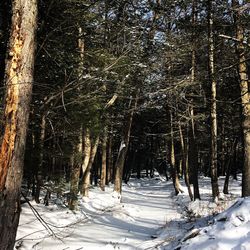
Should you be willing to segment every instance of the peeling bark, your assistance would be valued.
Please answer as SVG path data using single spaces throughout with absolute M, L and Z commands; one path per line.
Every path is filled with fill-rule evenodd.
M 0 155 L 0 250 L 13 249 L 15 241 L 16 231 L 18 225 L 20 213 L 20 192 L 23 170 L 23 164 L 27 129 L 29 114 L 29 106 L 31 98 L 33 77 L 35 42 L 35 36 L 37 13 L 37 0 L 32 0 L 28 1 L 24 0 L 13 0 L 12 5 L 12 25 L 10 37 L 9 48 L 5 73 L 6 92 L 5 99 L 4 121 L 3 134 L 1 142 Z

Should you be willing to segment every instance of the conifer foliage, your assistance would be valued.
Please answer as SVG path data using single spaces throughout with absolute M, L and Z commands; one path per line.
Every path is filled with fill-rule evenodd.
M 0 2 L 0 95 L 1 99 L 0 176 L 0 249 L 12 249 L 19 218 L 21 182 L 25 184 L 37 204 L 43 200 L 48 204 L 50 192 L 58 192 L 60 185 L 70 184 L 68 203 L 69 209 L 76 210 L 80 196 L 88 196 L 91 185 L 98 185 L 105 192 L 105 185 L 114 184 L 114 191 L 122 196 L 122 181 L 128 182 L 131 175 L 135 174 L 137 178 L 153 176 L 155 170 L 173 181 L 176 194 L 182 192 L 179 182 L 179 177 L 185 180 L 191 200 L 200 199 L 198 178 L 200 174 L 211 177 L 211 185 L 214 201 L 219 197 L 218 176 L 227 175 L 224 192 L 228 192 L 229 175 L 243 174 L 242 196 L 250 196 L 249 103 L 250 45 L 249 41 L 250 7 L 245 1 L 192 0 L 184 1 L 162 0 L 41 0 L 10 0 Z M 41 190 L 46 191 L 46 197 L 41 196 Z M 15 224 L 10 230 L 10 221 Z

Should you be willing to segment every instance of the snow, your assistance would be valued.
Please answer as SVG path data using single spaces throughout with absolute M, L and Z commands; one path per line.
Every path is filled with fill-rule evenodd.
M 40 223 L 27 203 L 23 204 L 17 236 L 16 248 L 23 250 L 32 249 L 47 249 L 60 250 L 67 249 L 71 250 L 84 249 L 162 249 L 168 250 L 177 249 L 194 250 L 192 249 L 223 250 L 231 249 L 235 250 L 250 249 L 250 198 L 240 198 L 241 186 L 240 181 L 230 180 L 229 195 L 221 195 L 217 203 L 211 201 L 211 188 L 210 179 L 202 176 L 199 181 L 202 200 L 190 202 L 187 191 L 183 182 L 184 193 L 174 197 L 174 189 L 171 181 L 167 181 L 157 174 L 155 178 L 132 179 L 127 185 L 123 183 L 123 192 L 121 196 L 113 191 L 113 186 L 107 187 L 105 192 L 96 187 L 91 187 L 89 198 L 79 197 L 79 203 L 78 210 L 73 212 L 68 209 L 63 199 L 54 196 L 47 207 L 42 204 L 37 204 L 33 201 L 29 202 L 43 219 Z M 225 178 L 220 178 L 220 188 Z
M 229 208 L 215 217 L 212 225 L 206 227 L 200 230 L 199 235 L 196 237 L 187 241 L 186 245 L 181 248 L 186 250 L 197 249 L 204 249 L 208 250 L 219 249 L 235 249 L 250 249 L 250 197 L 244 199 L 240 198 Z

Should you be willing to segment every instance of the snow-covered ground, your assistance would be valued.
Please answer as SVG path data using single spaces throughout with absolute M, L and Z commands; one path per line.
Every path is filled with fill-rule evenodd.
M 60 250 L 95 249 L 172 249 L 210 249 L 219 249 L 223 250 L 232 249 L 250 249 L 250 199 L 239 199 L 241 190 L 240 181 L 230 180 L 229 195 L 221 197 L 217 204 L 211 202 L 211 186 L 209 178 L 200 178 L 200 187 L 202 201 L 190 202 L 186 192 L 175 197 L 171 181 L 167 182 L 158 175 L 155 179 L 132 179 L 127 185 L 123 184 L 122 202 L 109 186 L 104 193 L 97 187 L 91 188 L 89 199 L 79 199 L 79 210 L 75 212 L 69 211 L 61 199 L 53 198 L 48 207 L 31 201 L 31 204 L 36 210 L 34 212 L 26 202 L 23 206 L 17 236 L 16 248 L 25 250 L 30 249 Z M 41 221 L 35 216 L 38 211 Z M 220 213 L 233 204 L 226 212 Z M 220 188 L 224 180 L 220 179 Z

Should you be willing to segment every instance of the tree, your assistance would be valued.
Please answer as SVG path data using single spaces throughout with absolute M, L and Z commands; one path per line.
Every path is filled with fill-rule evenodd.
M 0 198 L 1 202 L 0 209 L 0 249 L 13 249 L 15 241 L 16 232 L 19 220 L 20 212 L 20 193 L 23 170 L 23 165 L 26 137 L 29 115 L 29 106 L 31 98 L 33 78 L 34 58 L 36 44 L 35 39 L 35 33 L 37 22 L 37 0 L 12 0 L 12 21 L 7 62 L 5 72 L 5 81 L 6 87 L 3 131 L 3 135 L 1 139 L 0 158 Z
M 125 118 L 125 122 L 123 135 L 121 141 L 119 150 L 117 158 L 115 165 L 115 170 L 114 191 L 118 193 L 119 194 L 121 194 L 122 190 L 122 181 L 125 158 L 128 150 L 130 138 L 131 129 L 134 113 L 137 107 L 137 104 L 139 96 L 139 89 L 134 98 L 132 103 L 132 97 L 129 105 L 129 109 L 130 109 L 128 114 Z
M 237 39 L 236 47 L 238 58 L 239 63 L 238 64 L 238 70 L 240 85 L 241 96 L 242 112 L 242 120 L 243 118 L 242 125 L 243 132 L 244 150 L 244 165 L 243 169 L 242 190 L 242 197 L 250 196 L 250 103 L 248 75 L 247 70 L 247 66 L 245 54 L 244 36 L 244 28 L 241 17 L 240 12 L 240 5 L 238 0 L 233 0 L 232 4 L 234 8 L 234 14 L 236 33 L 236 41 Z
M 213 18 L 213 0 L 208 0 L 208 10 L 207 8 L 208 14 L 208 49 L 209 73 L 209 77 L 211 88 L 211 112 L 210 110 L 211 125 L 211 175 L 212 193 L 214 200 L 218 198 L 219 194 L 218 180 L 217 173 L 217 120 L 216 97 L 216 83 L 215 74 L 214 51 L 214 41 Z

